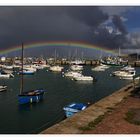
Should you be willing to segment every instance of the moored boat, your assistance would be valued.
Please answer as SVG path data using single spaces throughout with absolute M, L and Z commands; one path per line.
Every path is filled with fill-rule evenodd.
M 32 75 L 36 72 L 26 69 L 22 70 L 24 71 L 19 71 L 19 75 Z
M 15 76 L 12 74 L 7 73 L 3 71 L 1 72 L 0 73 L 0 78 L 13 78 Z
M 23 77 L 24 73 L 23 66 L 23 50 L 24 48 L 22 43 L 22 65 L 21 69 L 22 67 L 21 72 L 21 83 L 20 94 L 18 96 L 18 100 L 19 104 L 26 104 L 30 103 L 28 104 L 32 103 L 36 103 L 42 100 L 43 98 L 43 96 L 46 91 L 46 90 L 41 89 L 37 89 L 24 92 L 23 91 L 23 87 L 24 83 L 22 82 L 24 82 Z
M 50 67 L 50 71 L 56 72 L 60 72 L 64 69 L 62 68 L 64 67 L 60 66 L 56 65 L 58 66 L 52 66 Z
M 5 85 L 1 85 L 0 88 L 0 92 L 6 91 L 7 90 L 7 86 Z
M 74 115 L 74 114 L 84 110 L 87 108 L 87 105 L 82 103 L 72 103 L 68 105 L 63 108 L 63 109 L 65 112 L 66 117 L 70 117 Z
M 101 64 L 102 65 L 100 65 L 96 67 L 92 68 L 92 71 L 104 71 L 109 68 L 109 66 Z
M 121 78 L 119 79 L 133 79 L 133 76 L 135 76 L 136 72 L 135 68 L 134 68 L 130 66 L 127 66 L 119 70 L 112 72 L 111 76 L 117 76 Z
M 7 69 L 13 69 L 13 65 L 3 65 L 2 68 Z
M 82 71 L 83 70 L 83 66 L 79 65 L 71 65 L 70 68 L 71 70 L 76 71 Z
M 93 81 L 95 79 L 91 76 L 87 76 L 81 75 L 82 76 L 78 76 L 74 77 L 74 80 L 79 81 Z
M 42 100 L 43 100 L 43 96 L 46 91 L 42 89 L 37 89 L 35 90 L 28 91 L 26 92 L 22 92 L 22 94 L 19 94 L 18 97 L 19 104 L 35 103 L 36 103 Z
M 80 72 L 73 71 L 69 71 L 65 73 L 64 72 L 64 76 L 72 78 L 79 76 L 82 76 L 82 73 Z
M 120 80 L 121 79 L 133 80 L 133 76 L 134 77 L 136 73 L 133 69 L 133 71 L 129 71 L 120 76 Z

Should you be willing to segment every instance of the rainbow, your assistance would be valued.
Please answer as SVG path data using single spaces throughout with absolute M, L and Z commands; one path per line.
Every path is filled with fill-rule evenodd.
M 37 48 L 46 47 L 50 47 L 52 46 L 56 47 L 63 46 L 68 48 L 72 47 L 70 48 L 85 48 L 94 50 L 98 51 L 102 51 L 101 50 L 106 53 L 113 54 L 117 55 L 115 54 L 119 53 L 114 50 L 108 48 L 95 45 L 83 42 L 66 41 L 46 41 L 44 42 L 35 42 L 24 44 L 24 48 L 25 50 L 28 49 Z M 21 46 L 14 46 L 12 47 L 11 47 L 7 49 L 0 49 L 0 55 L 2 55 L 14 52 L 21 50 Z

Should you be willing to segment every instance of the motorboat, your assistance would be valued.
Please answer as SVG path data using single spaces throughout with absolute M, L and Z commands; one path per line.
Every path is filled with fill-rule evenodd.
M 128 77 L 132 77 L 130 75 L 131 75 L 134 76 L 136 72 L 135 70 L 136 69 L 130 66 L 127 66 L 123 68 L 114 72 L 112 72 L 111 76 L 114 76 L 123 77 L 127 75 L 129 75 Z M 131 79 L 132 78 L 130 78 L 130 79 Z
M 129 65 L 124 67 L 120 70 L 128 71 L 132 70 L 136 70 L 135 69 L 134 67 L 131 67 L 131 65 Z
M 104 71 L 110 67 L 111 66 L 109 66 L 102 64 L 96 67 L 92 68 L 92 71 Z
M 0 73 L 0 78 L 13 78 L 15 76 L 13 74 L 9 74 L 3 71 L 1 72 Z
M 134 71 L 129 71 L 120 76 L 120 79 L 124 79 L 133 80 L 134 75 L 135 77 L 136 71 L 132 70 Z
M 75 75 L 74 80 L 79 81 L 93 81 L 93 77 L 91 76 L 86 76 L 82 75 L 80 76 L 76 76 Z
M 82 71 L 83 70 L 83 66 L 79 65 L 71 65 L 70 68 L 72 71 Z
M 64 69 L 62 68 L 64 67 L 60 66 L 56 65 L 58 66 L 52 66 L 50 67 L 50 71 L 56 72 L 60 72 Z
M 105 68 L 100 66 L 97 66 L 97 67 L 90 69 L 93 71 L 105 71 Z
M 38 69 L 32 66 L 34 65 L 25 65 L 24 64 L 23 69 L 30 71 L 36 72 L 37 70 Z
M 13 69 L 14 68 L 13 65 L 3 65 L 2 68 L 7 69 Z
M 1 85 L 0 88 L 0 92 L 6 91 L 7 90 L 7 86 L 5 85 Z
M 65 73 L 64 72 L 64 76 L 72 78 L 79 76 L 82 76 L 82 73 L 80 72 L 73 71 L 69 71 Z

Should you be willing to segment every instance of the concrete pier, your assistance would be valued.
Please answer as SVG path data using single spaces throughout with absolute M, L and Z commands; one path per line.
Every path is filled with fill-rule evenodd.
M 43 134 L 81 134 L 83 132 L 80 128 L 85 126 L 89 124 L 88 123 L 93 121 L 101 115 L 104 115 L 108 110 L 108 108 L 112 108 L 117 104 L 121 102 L 124 98 L 128 96 L 133 89 L 134 88 L 132 83 L 128 85 L 119 90 L 108 96 L 102 99 L 96 103 L 92 105 L 85 110 L 76 114 L 73 116 L 69 118 L 68 118 L 61 122 L 47 129 L 40 133 Z

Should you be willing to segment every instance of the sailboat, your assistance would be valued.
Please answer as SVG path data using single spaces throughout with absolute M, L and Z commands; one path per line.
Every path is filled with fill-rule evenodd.
M 23 74 L 21 74 L 21 82 L 20 95 L 19 93 L 18 98 L 19 104 L 23 104 L 34 103 L 35 102 L 36 103 L 42 100 L 43 98 L 43 96 L 46 91 L 42 89 L 38 89 L 29 91 L 23 92 L 23 87 L 24 83 L 22 82 L 24 82 L 23 78 Z M 24 51 L 23 42 L 22 44 L 22 73 L 23 71 L 23 49 Z
M 61 72 L 64 68 L 64 67 L 57 65 L 53 65 L 55 66 L 51 66 L 49 69 L 50 71 L 55 72 Z M 55 50 L 55 60 L 54 58 L 56 64 L 56 48 Z

